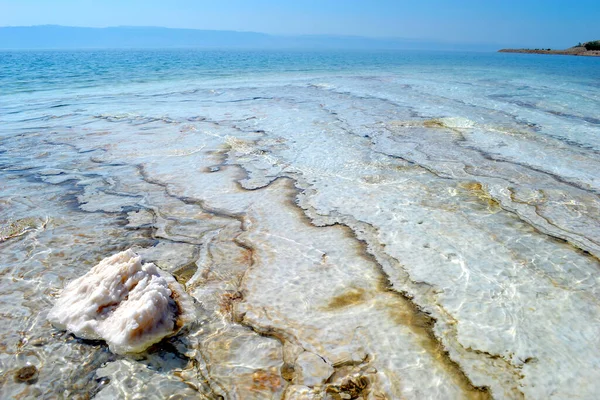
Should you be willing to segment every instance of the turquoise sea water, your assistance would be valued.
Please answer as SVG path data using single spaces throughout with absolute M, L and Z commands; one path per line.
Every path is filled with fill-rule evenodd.
M 568 84 L 578 83 L 597 87 L 600 76 L 597 59 L 578 57 L 547 57 L 536 55 L 483 53 L 427 52 L 410 51 L 398 52 L 332 51 L 328 52 L 274 51 L 208 51 L 182 50 L 105 50 L 57 51 L 1 51 L 0 82 L 3 88 L 2 95 L 61 89 L 75 89 L 143 83 L 192 80 L 201 82 L 225 78 L 262 75 L 326 73 L 379 72 L 392 71 L 452 73 L 462 71 L 465 77 L 499 79 L 507 77 L 527 77 L 535 79 L 564 79 Z
M 594 398 L 599 388 L 600 269 L 600 58 L 492 53 L 213 51 L 173 50 L 0 51 L 0 397 L 34 398 L 359 398 Z M 197 303 L 196 322 L 140 355 L 113 355 L 102 341 L 86 341 L 54 328 L 45 318 L 62 288 L 104 258 L 129 247 L 175 276 Z

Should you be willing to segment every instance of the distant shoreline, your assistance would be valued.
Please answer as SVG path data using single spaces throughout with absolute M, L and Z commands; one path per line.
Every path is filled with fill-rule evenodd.
M 507 53 L 515 53 L 538 54 L 562 55 L 581 56 L 585 56 L 600 57 L 600 50 L 588 50 L 582 46 L 577 46 L 564 50 L 540 49 L 504 49 L 498 50 L 498 52 Z

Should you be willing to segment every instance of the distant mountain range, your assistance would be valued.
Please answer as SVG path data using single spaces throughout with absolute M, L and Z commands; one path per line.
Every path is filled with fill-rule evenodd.
M 50 25 L 23 27 L 0 27 L 0 49 L 88 49 L 111 48 L 176 48 L 239 49 L 372 49 L 376 50 L 391 49 L 494 51 L 500 46 L 496 44 L 456 44 L 423 40 L 392 38 L 372 38 L 355 36 L 309 35 L 285 36 L 251 32 L 162 28 L 158 27 L 117 27 L 99 28 L 71 27 Z

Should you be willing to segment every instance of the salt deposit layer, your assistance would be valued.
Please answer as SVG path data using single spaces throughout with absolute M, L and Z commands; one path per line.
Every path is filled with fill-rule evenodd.
M 507 54 L 405 53 L 156 51 L 2 52 L 0 65 L 0 398 L 141 399 L 596 399 L 600 390 L 600 59 Z M 166 276 L 189 295 L 188 321 L 179 332 L 140 352 L 112 351 L 100 335 L 80 338 L 49 323 L 49 314 L 64 288 L 106 258 L 128 249 L 124 263 L 155 263 L 144 269 L 152 277 Z M 168 308 L 170 291 L 162 284 L 163 306 Z

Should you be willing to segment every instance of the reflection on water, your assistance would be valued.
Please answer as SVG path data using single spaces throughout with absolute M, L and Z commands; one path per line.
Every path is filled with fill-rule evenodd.
M 1 284 L 0 361 L 1 397 L 298 399 L 495 398 L 593 398 L 598 389 L 598 292 L 600 128 L 595 120 L 600 97 L 592 87 L 596 60 L 561 61 L 554 57 L 544 66 L 534 66 L 531 58 L 512 55 L 308 53 L 299 59 L 298 53 L 140 52 L 141 60 L 120 52 L 8 53 L 0 102 L 0 268 Z M 63 288 L 108 256 L 129 248 L 176 278 L 195 302 L 193 318 L 179 333 L 136 355 L 114 355 L 103 341 L 84 340 L 54 328 L 46 318 Z M 166 69 L 147 73 L 158 62 Z M 62 77 L 57 73 L 63 66 L 71 73 Z

